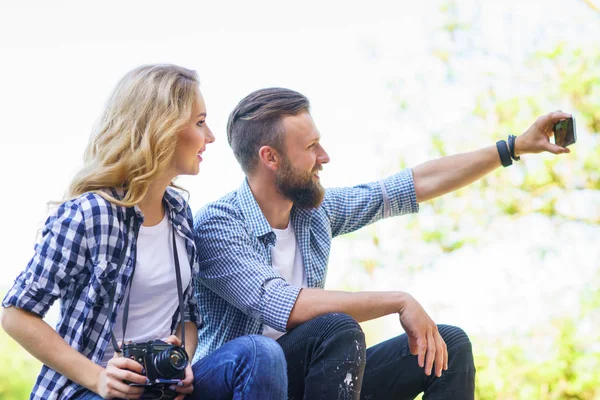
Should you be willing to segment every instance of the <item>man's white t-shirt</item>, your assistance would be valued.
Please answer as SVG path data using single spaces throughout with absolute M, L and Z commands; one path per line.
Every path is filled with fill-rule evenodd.
M 135 271 L 130 287 L 130 300 L 125 341 L 131 341 L 135 343 L 164 339 L 171 334 L 172 319 L 179 306 L 176 275 L 172 245 L 172 227 L 166 212 L 163 220 L 155 226 L 141 226 L 137 238 L 137 245 Z M 175 234 L 181 273 L 182 285 L 183 290 L 189 285 L 191 277 L 191 270 L 184 239 L 180 235 Z M 123 340 L 122 321 L 125 300 L 116 312 L 118 313 L 113 331 L 118 341 Z M 114 351 L 111 341 L 108 343 L 101 365 L 106 366 L 107 362 L 113 357 Z
M 275 246 L 271 248 L 272 262 L 273 268 L 289 283 L 293 286 L 307 288 L 307 281 L 304 266 L 300 249 L 298 245 L 293 227 L 290 220 L 286 229 L 273 229 L 277 239 Z M 263 335 L 277 339 L 286 333 L 280 332 L 266 325 L 263 325 Z

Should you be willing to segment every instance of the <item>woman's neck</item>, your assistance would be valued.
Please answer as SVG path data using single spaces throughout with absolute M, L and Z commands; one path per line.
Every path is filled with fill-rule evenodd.
M 165 214 L 165 210 L 163 200 L 166 189 L 172 180 L 173 179 L 156 179 L 151 183 L 145 196 L 138 204 L 138 206 L 144 215 L 144 219 L 143 226 L 155 226 L 163 220 Z

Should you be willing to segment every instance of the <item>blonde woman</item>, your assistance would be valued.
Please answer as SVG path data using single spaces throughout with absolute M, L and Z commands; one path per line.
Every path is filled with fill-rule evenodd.
M 174 65 L 149 65 L 132 70 L 118 83 L 92 136 L 85 154 L 85 165 L 69 186 L 67 199 L 54 210 L 47 220 L 33 257 L 3 300 L 2 327 L 29 352 L 44 364 L 31 395 L 32 399 L 162 398 L 259 399 L 285 398 L 287 387 L 286 365 L 282 350 L 275 341 L 262 336 L 245 336 L 234 340 L 190 366 L 197 344 L 197 331 L 202 322 L 194 294 L 198 263 L 191 210 L 173 181 L 178 175 L 197 175 L 207 145 L 215 140 L 206 122 L 206 109 L 196 73 Z M 56 299 L 61 299 L 61 316 L 55 331 L 41 319 Z

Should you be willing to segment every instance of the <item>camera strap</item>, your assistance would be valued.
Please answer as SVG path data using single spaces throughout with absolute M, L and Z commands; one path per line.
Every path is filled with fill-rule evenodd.
M 178 295 L 179 303 L 179 308 L 181 319 L 180 323 L 181 331 L 181 347 L 185 350 L 185 328 L 184 324 L 185 320 L 184 311 L 183 292 L 179 260 L 175 236 L 175 230 L 172 224 L 172 237 L 174 257 L 176 274 Z
M 171 223 L 172 240 L 174 263 L 176 275 L 178 296 L 180 317 L 181 317 L 180 325 L 181 329 L 181 347 L 185 349 L 185 328 L 184 324 L 185 320 L 184 309 L 183 292 L 181 274 L 175 234 L 175 229 Z M 122 345 L 124 342 L 128 316 L 131 286 L 135 272 L 135 267 L 130 278 L 130 283 L 123 311 L 122 327 L 123 335 Z M 124 246 L 121 252 L 118 269 L 117 270 L 117 276 L 126 254 L 128 241 L 128 235 L 125 236 Z M 113 286 L 110 295 L 109 308 L 113 313 L 114 300 L 116 292 L 116 282 Z M 116 353 L 121 353 L 121 349 L 118 344 L 113 331 L 111 331 L 111 340 Z

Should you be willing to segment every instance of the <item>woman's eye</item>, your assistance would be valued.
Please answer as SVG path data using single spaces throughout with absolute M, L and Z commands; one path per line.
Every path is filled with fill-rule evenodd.
M 205 120 L 202 120 L 198 122 L 197 123 L 198 126 L 202 126 L 205 122 Z

